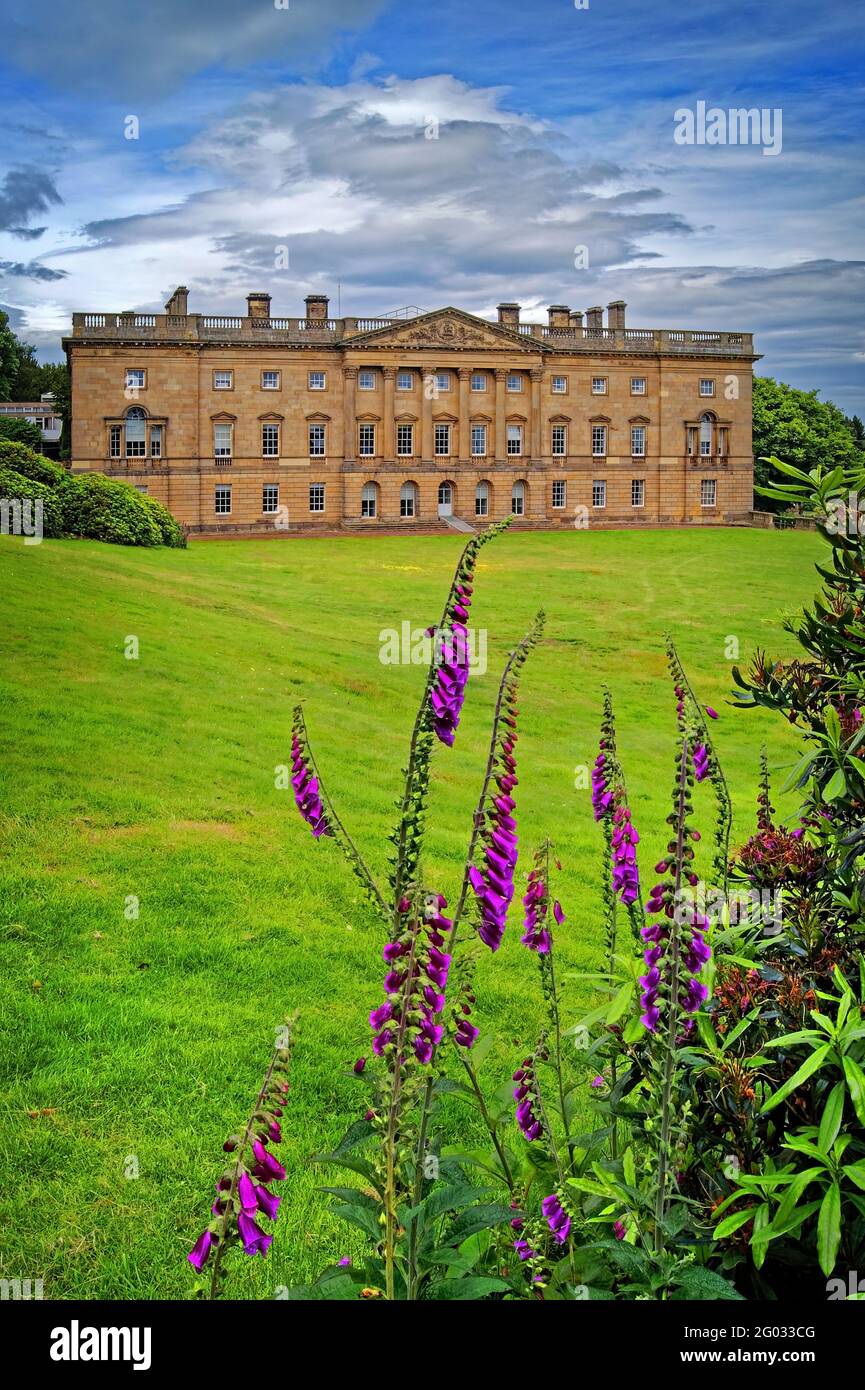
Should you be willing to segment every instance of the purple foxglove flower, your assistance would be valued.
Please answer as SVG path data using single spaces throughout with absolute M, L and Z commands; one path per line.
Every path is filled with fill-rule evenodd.
M 197 1272 L 201 1271 L 208 1258 L 215 1238 L 209 1230 L 205 1230 L 201 1235 L 187 1258 Z
M 238 1219 L 238 1231 L 244 1246 L 245 1253 L 251 1256 L 260 1254 L 264 1257 L 273 1239 L 272 1235 L 266 1234 L 248 1214 L 241 1209 Z
M 367 1058 L 361 1055 L 355 1062 L 353 1068 L 353 1072 L 358 1075 L 359 1075 L 365 1070 Z
M 281 1201 L 280 1197 L 272 1193 L 265 1186 L 258 1186 L 256 1189 L 256 1198 L 259 1210 L 271 1220 L 275 1220 L 278 1214 Z
M 292 738 L 291 753 L 293 773 L 292 782 L 296 804 L 301 815 L 310 827 L 315 838 L 325 835 L 332 835 L 333 831 L 328 822 L 320 795 L 318 782 L 308 766 L 303 746 L 296 730 Z
M 553 1193 L 542 1200 L 542 1211 L 557 1243 L 564 1244 L 569 1234 L 571 1223 L 570 1217 L 564 1209 L 557 1194 Z
M 242 1209 L 249 1214 L 254 1213 L 258 1206 L 256 1194 L 256 1187 L 248 1173 L 244 1172 L 240 1177 L 237 1190 Z
M 258 1139 L 253 1145 L 253 1152 L 257 1161 L 252 1171 L 254 1176 L 260 1177 L 267 1181 L 273 1179 L 283 1180 L 286 1175 L 284 1168 L 273 1155 L 269 1153 Z
M 625 905 L 629 905 L 636 901 L 639 894 L 639 876 L 636 861 L 636 846 L 640 838 L 631 821 L 631 812 L 627 806 L 621 804 L 616 807 L 613 816 L 612 848 L 613 868 L 613 890 Z
M 712 719 L 716 720 L 720 717 L 715 709 L 707 705 L 704 706 L 706 714 Z

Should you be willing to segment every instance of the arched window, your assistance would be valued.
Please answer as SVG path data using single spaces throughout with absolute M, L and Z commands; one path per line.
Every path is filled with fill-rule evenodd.
M 485 481 L 481 481 L 476 485 L 475 502 L 475 515 L 480 518 L 486 518 L 489 514 L 490 492 L 490 487 L 489 483 Z
M 144 457 L 146 452 L 146 412 L 140 407 L 132 407 L 127 411 L 125 436 L 126 444 L 126 457 Z
M 514 516 L 523 516 L 525 513 L 526 485 L 523 481 L 518 481 L 513 484 L 512 490 L 511 511 Z
M 453 482 L 449 481 L 444 481 L 439 484 L 438 491 L 438 515 L 441 517 L 453 515 L 453 510 L 455 494 L 455 486 Z
M 712 453 L 714 418 L 712 414 L 706 413 L 701 417 L 700 424 L 700 452 L 701 456 L 710 456 Z
M 378 485 L 374 482 L 368 482 L 363 486 L 361 494 L 361 518 L 377 518 L 378 503 Z
M 400 488 L 400 517 L 405 518 L 415 518 L 418 514 L 418 488 L 416 483 L 407 480 Z

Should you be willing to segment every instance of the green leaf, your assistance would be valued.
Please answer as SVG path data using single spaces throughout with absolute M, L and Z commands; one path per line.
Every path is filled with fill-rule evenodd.
M 618 1021 L 626 1011 L 633 997 L 635 988 L 634 984 L 629 982 L 620 989 L 613 1000 L 606 1015 L 605 1022 L 608 1026 Z
M 513 1214 L 510 1207 L 497 1203 L 479 1205 L 470 1209 L 454 1223 L 453 1227 L 438 1240 L 440 1245 L 457 1246 L 470 1237 L 484 1230 L 509 1222 Z
M 831 1046 L 826 1044 L 815 1051 L 780 1089 L 772 1095 L 762 1108 L 760 1113 L 765 1114 L 782 1102 L 814 1073 L 822 1067 L 831 1050 Z
M 839 1183 L 835 1182 L 829 1187 L 824 1197 L 819 1211 L 817 1239 L 818 1258 L 821 1270 L 828 1279 L 836 1264 L 841 1235 L 841 1195 Z
M 845 1165 L 842 1170 L 847 1177 L 862 1190 L 865 1190 L 865 1163 L 857 1163 L 859 1164 Z
M 436 1300 L 473 1300 L 482 1299 L 489 1294 L 508 1291 L 511 1286 L 502 1279 L 485 1276 L 468 1276 L 464 1278 L 445 1280 L 433 1287 Z
M 821 1119 L 818 1136 L 818 1146 L 826 1154 L 838 1135 L 842 1123 L 845 1095 L 845 1082 L 839 1081 L 832 1089 L 827 1099 Z
M 383 1229 L 376 1214 L 368 1208 L 355 1204 L 334 1204 L 331 1209 L 334 1215 L 359 1228 L 367 1234 L 377 1243 L 381 1240 Z
M 860 1124 L 865 1125 L 865 1074 L 853 1058 L 845 1054 L 842 1059 L 843 1068 L 852 1103 Z
M 700 1266 L 691 1266 L 684 1269 L 677 1278 L 677 1290 L 671 1296 L 672 1300 L 715 1300 L 744 1301 L 742 1296 L 730 1282 L 717 1273 Z
M 847 793 L 847 781 L 843 769 L 838 767 L 822 791 L 822 795 L 824 802 L 830 802 L 843 798 Z
M 724 1218 L 714 1230 L 714 1238 L 720 1240 L 731 1234 L 753 1219 L 755 1208 L 749 1207 Z
M 373 1190 L 378 1193 L 376 1174 L 371 1163 L 360 1159 L 353 1159 L 341 1154 L 335 1153 L 315 1154 L 312 1161 L 318 1163 L 326 1163 L 355 1172 L 366 1178 Z

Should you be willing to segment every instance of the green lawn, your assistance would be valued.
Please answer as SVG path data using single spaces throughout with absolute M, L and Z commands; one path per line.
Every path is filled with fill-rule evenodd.
M 273 774 L 287 760 L 291 706 L 303 697 L 313 746 L 342 817 L 381 875 L 407 738 L 425 671 L 378 661 L 382 629 L 437 621 L 460 544 L 458 536 L 196 543 L 187 552 L 127 550 L 86 542 L 0 540 L 3 747 L 2 1006 L 4 1017 L 0 1277 L 44 1277 L 46 1298 L 184 1298 L 193 1278 L 184 1257 L 205 1222 L 224 1137 L 245 1118 L 269 1055 L 274 1025 L 295 1006 L 303 1015 L 281 1156 L 290 1170 L 276 1240 L 267 1262 L 245 1260 L 232 1291 L 263 1298 L 356 1247 L 349 1227 L 333 1226 L 314 1187 L 327 1179 L 305 1160 L 340 1135 L 363 1101 L 349 1065 L 368 1044 L 367 1013 L 381 995 L 381 932 L 332 844 L 312 840 Z M 471 680 L 457 745 L 436 751 L 427 880 L 453 895 L 482 771 L 499 667 L 539 605 L 548 611 L 547 637 L 524 671 L 518 814 L 524 859 L 540 837 L 554 837 L 564 865 L 560 892 L 569 917 L 558 947 L 568 966 L 590 970 L 598 958 L 598 838 L 587 790 L 575 790 L 575 769 L 595 757 L 602 683 L 614 696 L 646 878 L 664 842 L 674 718 L 662 637 L 671 631 L 699 693 L 722 713 L 715 731 L 735 800 L 739 838 L 751 829 L 760 742 L 776 766 L 792 761 L 797 739 L 781 720 L 729 708 L 728 637 L 738 638 L 744 662 L 755 644 L 781 655 L 794 649 L 780 622 L 813 594 L 821 542 L 814 535 L 739 529 L 507 535 L 482 551 L 471 623 L 488 631 L 489 671 Z M 503 1075 L 540 1023 L 535 971 L 521 946 L 515 913 L 499 955 L 485 960 L 479 979 L 479 1022 L 498 1036 L 491 1067 Z M 584 984 L 572 982 L 572 1015 L 589 998 Z M 139 639 L 139 660 L 123 656 L 128 636 Z M 124 914 L 132 894 L 140 901 L 137 920 Z

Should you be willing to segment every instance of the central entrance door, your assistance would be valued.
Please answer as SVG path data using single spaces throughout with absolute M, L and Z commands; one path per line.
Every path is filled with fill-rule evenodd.
M 439 517 L 446 517 L 452 515 L 453 507 L 453 485 L 448 482 L 444 482 L 439 485 L 438 494 L 438 513 Z

